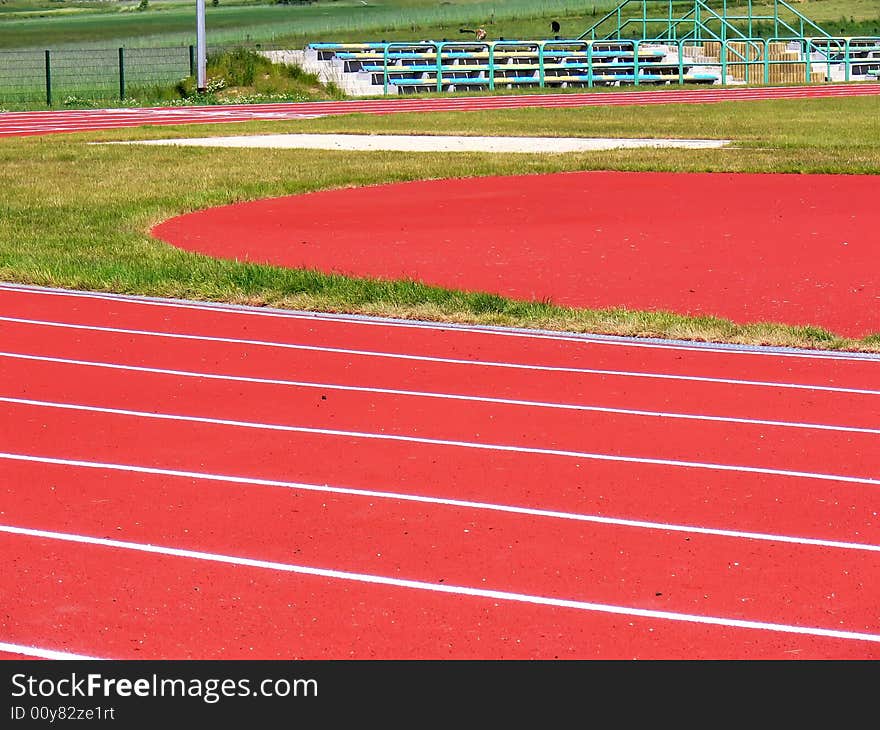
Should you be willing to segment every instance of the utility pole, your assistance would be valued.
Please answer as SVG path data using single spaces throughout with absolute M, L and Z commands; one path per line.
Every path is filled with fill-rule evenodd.
M 206 74 L 206 49 L 205 26 L 205 0 L 197 0 L 197 92 L 204 93 L 207 87 Z

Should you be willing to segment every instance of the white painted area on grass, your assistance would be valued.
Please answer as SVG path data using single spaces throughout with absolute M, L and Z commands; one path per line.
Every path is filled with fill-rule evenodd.
M 343 150 L 372 151 L 453 152 L 550 153 L 562 153 L 637 148 L 680 148 L 695 149 L 718 148 L 728 145 L 731 140 L 691 139 L 564 138 L 534 137 L 389 135 L 325 134 L 276 134 L 264 135 L 129 141 L 120 144 L 140 144 L 186 146 L 250 148 Z

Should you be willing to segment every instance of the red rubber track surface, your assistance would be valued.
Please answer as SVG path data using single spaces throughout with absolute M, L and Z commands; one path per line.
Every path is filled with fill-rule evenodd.
M 302 314 L 24 288 L 0 285 L 0 489 L 3 495 L 0 540 L 1 647 L 115 658 L 880 658 L 880 535 L 874 495 L 880 483 L 880 361 L 878 357 L 716 347 Z
M 462 290 L 485 291 L 524 300 L 548 300 L 558 305 L 599 309 L 614 307 L 726 318 L 738 323 L 771 322 L 822 327 L 843 336 L 860 337 L 880 331 L 880 283 L 875 274 L 880 210 L 869 204 L 878 182 L 875 176 L 821 175 L 581 172 L 559 174 L 429 181 L 320 192 L 209 209 L 171 219 L 154 228 L 153 235 L 178 247 L 219 257 L 363 277 L 412 280 Z
M 717 89 L 713 88 L 648 90 L 480 97 L 457 97 L 427 99 L 395 98 L 333 102 L 317 102 L 172 108 L 164 107 L 0 113 L 0 136 L 19 136 L 132 127 L 148 125 L 209 124 L 258 120 L 300 119 L 353 113 L 386 114 L 399 112 L 470 111 L 535 107 L 552 107 L 557 108 L 590 106 L 710 103 L 772 99 L 820 98 L 874 95 L 880 94 L 880 83 L 867 83 L 806 86 Z

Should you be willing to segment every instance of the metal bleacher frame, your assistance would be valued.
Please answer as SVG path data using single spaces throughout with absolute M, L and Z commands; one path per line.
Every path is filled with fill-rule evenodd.
M 433 41 L 350 43 L 312 43 L 304 51 L 313 63 L 333 64 L 337 76 L 355 79 L 369 93 L 395 94 L 526 88 L 590 88 L 604 86 L 641 85 L 814 83 L 829 81 L 876 81 L 880 75 L 880 37 L 835 38 L 784 0 L 772 0 L 773 14 L 754 14 L 751 0 L 746 0 L 746 14 L 736 16 L 728 12 L 727 0 L 722 0 L 720 9 L 711 8 L 710 0 L 692 0 L 692 5 L 673 4 L 671 0 L 625 0 L 576 38 L 532 40 Z
M 647 43 L 678 44 L 694 57 L 717 69 L 723 78 L 751 84 L 836 82 L 875 80 L 880 72 L 880 37 L 835 37 L 785 0 L 767 0 L 758 7 L 770 8 L 763 14 L 756 11 L 752 0 L 737 3 L 746 10 L 741 14 L 730 13 L 727 0 L 713 3 L 708 0 L 691 0 L 689 7 L 667 0 L 624 0 L 621 4 L 601 18 L 581 35 L 581 39 L 618 39 L 636 35 Z
M 385 94 L 402 93 L 508 89 L 519 87 L 559 88 L 666 83 L 716 83 L 718 74 L 698 70 L 695 64 L 681 57 L 671 58 L 668 49 L 657 48 L 636 39 L 614 41 L 554 40 L 441 41 L 347 44 L 314 43 L 307 48 L 320 60 L 333 61 L 339 65 L 341 73 L 369 76 L 373 84 Z

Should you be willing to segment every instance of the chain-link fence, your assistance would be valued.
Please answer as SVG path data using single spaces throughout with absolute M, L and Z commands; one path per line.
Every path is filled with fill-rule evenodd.
M 58 106 L 78 100 L 109 101 L 121 101 L 134 92 L 153 87 L 166 87 L 194 74 L 194 46 L 155 48 L 125 48 L 0 51 L 0 103 L 44 103 L 49 106 Z

